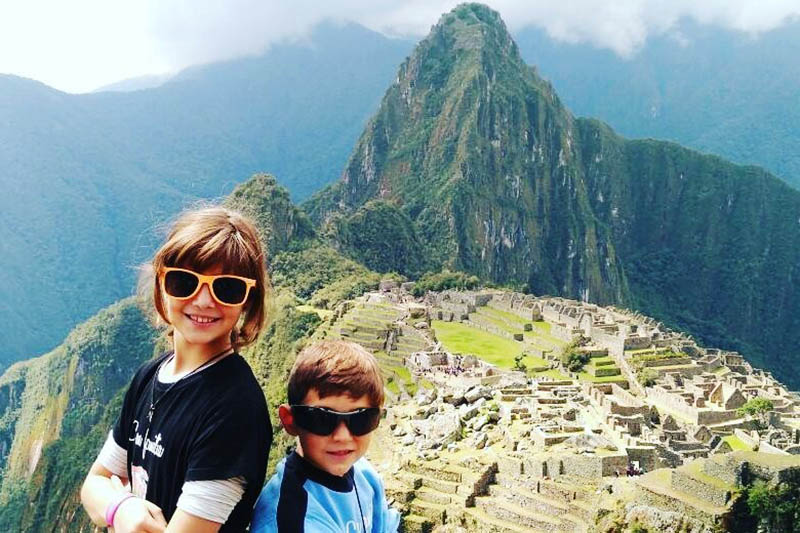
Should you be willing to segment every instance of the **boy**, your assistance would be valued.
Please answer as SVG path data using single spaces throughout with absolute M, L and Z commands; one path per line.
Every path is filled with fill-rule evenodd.
M 368 448 L 372 433 L 380 422 L 384 397 L 382 378 L 375 358 L 361 346 L 351 342 L 334 340 L 321 342 L 308 346 L 299 354 L 290 374 L 288 386 L 288 403 L 279 407 L 279 417 L 287 433 L 297 437 L 297 448 L 277 466 L 276 473 L 262 491 L 255 508 L 250 533 L 326 532 L 339 533 L 396 532 L 399 522 L 399 513 L 388 508 L 379 476 L 363 456 Z

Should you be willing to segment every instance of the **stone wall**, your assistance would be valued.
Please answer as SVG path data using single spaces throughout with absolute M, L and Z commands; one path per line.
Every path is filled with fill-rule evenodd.
M 733 459 L 730 454 L 713 456 L 703 464 L 703 470 L 706 474 L 719 479 L 728 484 L 734 486 L 740 486 L 743 481 L 743 476 L 744 464 Z
M 740 417 L 736 410 L 727 410 L 719 411 L 707 409 L 698 409 L 697 412 L 696 425 L 711 425 L 718 424 L 735 420 Z
M 581 333 L 580 329 L 565 325 L 564 323 L 551 322 L 550 334 L 560 340 L 567 342 L 571 342 L 577 338 Z
M 731 491 L 717 486 L 700 481 L 681 469 L 677 469 L 672 474 L 671 486 L 674 489 L 705 501 L 717 507 L 723 507 L 731 498 Z
M 671 497 L 648 489 L 644 487 L 639 487 L 635 500 L 638 505 L 642 506 L 653 507 L 659 509 L 668 509 L 681 515 L 690 520 L 710 525 L 717 523 L 717 516 L 704 511 L 689 504 L 680 499 Z M 712 531 L 709 527 L 709 532 Z
M 588 454 L 586 455 L 567 455 L 552 457 L 547 462 L 550 477 L 555 478 L 559 475 L 566 475 L 592 479 L 598 479 L 605 476 L 613 476 L 615 471 L 623 471 L 627 468 L 628 460 L 627 454 L 623 454 L 603 456 Z
M 618 330 L 609 331 L 603 328 L 593 327 L 591 333 L 591 338 L 594 343 L 604 348 L 608 349 L 610 355 L 621 357 L 624 353 L 624 337 L 621 336 Z
M 616 384 L 612 384 L 611 390 L 612 394 L 618 401 L 621 406 L 644 407 L 649 410 L 649 406 L 633 395 L 626 390 Z
M 789 453 L 770 444 L 767 441 L 761 440 L 758 446 L 758 451 L 765 453 L 775 454 L 780 455 L 790 455 Z
M 532 307 L 527 307 L 515 306 L 505 301 L 497 299 L 491 299 L 486 305 L 487 307 L 506 312 L 512 313 L 526 320 L 534 321 L 541 317 L 536 317 Z
M 659 386 L 655 385 L 646 389 L 647 399 L 658 407 L 661 406 L 669 410 L 674 411 L 691 420 L 697 425 L 697 412 L 697 408 L 686 403 L 682 397 L 678 395 L 666 390 Z
M 649 472 L 660 467 L 660 462 L 658 456 L 654 447 L 632 447 L 626 447 L 626 450 L 628 459 L 631 463 L 638 462 L 640 468 L 645 472 Z

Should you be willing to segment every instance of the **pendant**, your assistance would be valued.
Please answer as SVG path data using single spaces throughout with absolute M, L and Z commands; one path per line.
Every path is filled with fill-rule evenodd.
M 151 404 L 148 413 L 148 421 L 151 422 L 152 422 L 152 418 L 154 414 L 154 406 L 155 405 Z

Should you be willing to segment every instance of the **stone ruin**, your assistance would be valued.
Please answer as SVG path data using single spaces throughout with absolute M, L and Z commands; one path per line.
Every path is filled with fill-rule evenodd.
M 638 313 L 559 298 L 500 291 L 445 291 L 414 299 L 406 288 L 392 282 L 361 298 L 334 317 L 330 330 L 360 342 L 377 351 L 383 365 L 402 365 L 419 386 L 414 395 L 402 389 L 392 402 L 388 419 L 394 459 L 381 467 L 389 492 L 404 513 L 405 531 L 429 531 L 446 523 L 473 530 L 512 531 L 589 531 L 600 514 L 620 505 L 620 495 L 634 488 L 643 501 L 626 509 L 631 516 L 665 516 L 676 509 L 699 524 L 697 532 L 729 512 L 734 488 L 742 480 L 731 476 L 742 456 L 730 453 L 733 446 L 756 450 L 747 464 L 757 465 L 763 453 L 778 457 L 790 467 L 800 460 L 800 397 L 762 370 L 754 369 L 740 354 L 699 346 L 690 336 L 670 330 L 659 322 Z M 525 352 L 545 362 L 527 372 L 498 368 L 469 353 L 451 353 L 437 340 L 432 322 L 457 322 L 520 343 Z M 559 357 L 567 343 L 576 343 L 591 358 L 584 373 L 572 373 L 560 367 Z M 749 398 L 768 398 L 774 406 L 763 425 L 737 411 Z M 371 305 L 380 311 L 380 321 L 363 313 Z

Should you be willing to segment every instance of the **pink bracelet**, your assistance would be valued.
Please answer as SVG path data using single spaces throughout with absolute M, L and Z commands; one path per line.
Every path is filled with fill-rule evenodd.
M 109 502 L 105 512 L 105 519 L 108 527 L 113 527 L 113 522 L 117 511 L 121 504 L 125 501 L 130 498 L 135 497 L 135 495 L 129 492 L 124 492 L 120 491 L 122 492 L 117 493 L 117 496 Z

